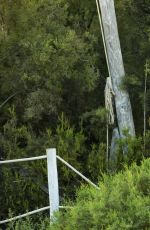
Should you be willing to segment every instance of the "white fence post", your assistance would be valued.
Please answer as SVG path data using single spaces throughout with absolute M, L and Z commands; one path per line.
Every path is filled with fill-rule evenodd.
M 54 148 L 52 149 L 48 149 L 46 150 L 47 156 L 47 160 L 48 178 L 48 186 L 49 194 L 50 212 L 50 218 L 52 219 L 54 216 L 54 212 L 58 211 L 59 209 L 59 194 L 58 181 L 57 164 L 56 153 L 56 149 Z

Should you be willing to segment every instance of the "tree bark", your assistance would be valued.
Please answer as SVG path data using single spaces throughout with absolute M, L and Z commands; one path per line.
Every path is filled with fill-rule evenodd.
M 124 135 L 123 131 L 127 129 L 129 133 L 131 136 L 135 136 L 135 131 L 132 112 L 131 105 L 128 92 L 124 90 L 121 89 L 121 85 L 122 81 L 125 76 L 125 72 L 123 62 L 121 50 L 119 37 L 116 17 L 114 4 L 114 0 L 98 0 L 100 13 L 101 14 L 103 34 L 104 36 L 104 40 L 105 44 L 104 45 L 106 48 L 107 56 L 106 56 L 109 67 L 110 74 L 112 79 L 113 90 L 115 94 L 114 99 L 115 97 L 115 102 L 117 117 L 118 125 L 119 129 L 120 137 L 124 137 Z
M 117 142 L 120 138 L 120 137 L 119 133 L 118 128 L 114 128 L 113 130 L 111 143 L 110 152 L 109 161 L 114 162 L 116 159 L 116 152 Z

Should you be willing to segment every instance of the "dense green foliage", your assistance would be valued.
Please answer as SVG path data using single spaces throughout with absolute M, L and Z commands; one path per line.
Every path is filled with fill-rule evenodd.
M 148 230 L 150 227 L 150 205 L 149 207 L 150 199 L 150 177 L 149 173 L 150 169 L 150 160 L 145 160 L 140 168 L 134 164 L 130 169 L 126 169 L 125 173 L 119 173 L 114 176 L 104 176 L 103 181 L 99 185 L 101 190 L 97 190 L 94 188 L 90 188 L 86 187 L 80 190 L 77 195 L 77 202 L 74 207 L 74 208 L 59 216 L 58 220 L 52 229 L 65 229 L 69 230 L 74 229 L 105 229 L 109 230 L 124 229 L 143 229 Z
M 58 215 L 56 213 L 57 219 L 54 224 L 50 228 L 49 225 L 48 220 L 43 220 L 39 225 L 35 225 L 37 229 L 47 229 L 56 230 L 63 229 L 68 230 L 75 229 L 73 230 L 79 229 L 83 230 L 88 229 L 97 229 L 118 230 L 116 229 L 126 230 L 130 229 L 134 230 L 138 229 L 143 230 L 148 230 L 150 227 L 150 205 L 149 207 L 150 199 L 150 173 L 149 175 L 150 167 L 150 159 L 144 160 L 141 166 L 138 166 L 134 164 L 129 168 L 125 167 L 125 171 L 117 174 L 113 176 L 103 175 L 103 179 L 99 183 L 100 190 L 87 186 L 80 189 L 77 193 L 77 198 L 76 202 L 71 204 L 73 208 L 65 212 L 61 211 Z M 16 223 L 10 225 L 16 230 L 25 230 L 23 229 L 30 230 L 34 226 L 31 219 L 27 220 L 20 221 Z
M 105 171 L 107 173 L 106 154 L 106 116 L 107 112 L 104 107 L 104 96 L 105 80 L 108 75 L 95 1 L 71 0 L 0 0 L 0 7 L 0 159 L 10 159 L 42 155 L 45 154 L 46 148 L 57 147 L 57 153 L 96 183 Z M 116 171 L 122 170 L 124 162 L 129 165 L 135 161 L 139 164 L 143 158 L 150 156 L 149 132 L 150 124 L 150 59 L 149 55 L 150 49 L 150 5 L 149 0 L 115 0 L 119 32 L 127 77 L 121 86 L 127 88 L 130 94 L 132 105 L 137 137 L 132 140 L 126 133 L 126 138 L 118 142 L 116 165 Z M 42 207 L 48 205 L 47 184 L 47 170 L 45 161 L 31 163 L 17 164 L 0 167 L 0 219 L 6 218 L 10 209 L 14 214 L 23 213 L 27 210 L 33 210 L 37 207 Z M 75 199 L 75 189 L 80 186 L 81 180 L 60 163 L 59 167 L 61 199 L 62 203 L 67 197 Z M 144 87 L 146 76 L 147 78 L 146 109 L 146 117 L 147 133 L 143 140 L 143 121 Z M 128 156 L 123 155 L 122 147 L 125 141 L 128 146 Z M 109 128 L 110 138 L 113 126 Z

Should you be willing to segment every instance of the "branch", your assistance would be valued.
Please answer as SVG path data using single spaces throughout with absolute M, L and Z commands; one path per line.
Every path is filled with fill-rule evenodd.
M 12 98 L 17 94 L 19 93 L 15 93 L 13 94 L 6 99 L 0 106 L 0 109 Z

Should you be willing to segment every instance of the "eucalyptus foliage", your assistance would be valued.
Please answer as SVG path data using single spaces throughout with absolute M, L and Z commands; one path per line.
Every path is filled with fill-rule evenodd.
M 104 96 L 105 80 L 108 75 L 95 1 L 71 0 L 1 0 L 0 5 L 0 160 L 19 158 L 44 155 L 46 148 L 56 147 L 59 155 L 95 182 L 99 180 L 104 172 L 108 172 L 106 165 L 106 122 L 107 112 L 104 107 Z M 150 6 L 149 1 L 125 0 L 117 0 L 115 3 L 119 28 L 119 32 L 127 77 L 120 87 L 126 87 L 130 93 L 136 126 L 137 138 L 131 140 L 127 133 L 126 140 L 118 142 L 116 165 L 116 171 L 121 170 L 125 162 L 129 165 L 135 161 L 140 164 L 142 159 L 150 155 L 149 137 L 150 117 L 150 69 L 149 58 L 150 44 L 150 32 L 149 28 L 150 18 Z M 11 211 L 14 215 L 48 205 L 47 182 L 47 170 L 45 160 L 40 162 L 17 164 L 5 166 L 0 166 L 0 219 L 7 218 Z M 75 191 L 80 185 L 82 181 L 64 166 L 59 163 L 60 193 L 62 203 L 66 199 L 75 199 Z M 143 105 L 145 74 L 145 63 L 147 63 L 147 91 L 145 100 L 146 104 L 146 123 L 147 131 L 144 141 L 143 136 Z M 128 143 L 129 158 L 123 156 L 122 148 L 124 142 Z M 110 135 L 113 127 L 109 127 Z

